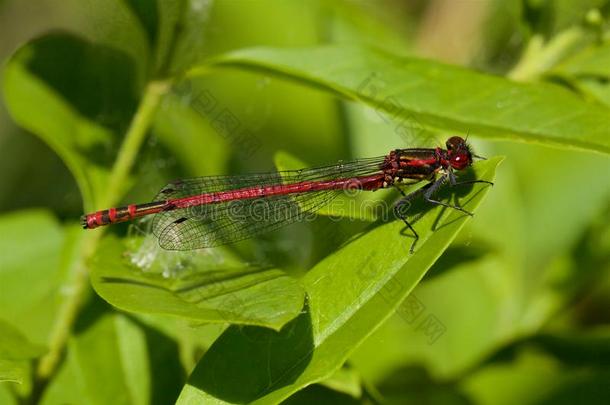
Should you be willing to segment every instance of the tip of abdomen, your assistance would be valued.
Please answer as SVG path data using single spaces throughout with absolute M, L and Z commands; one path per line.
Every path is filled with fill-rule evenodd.
M 95 214 L 88 214 L 81 216 L 80 221 L 80 222 L 83 229 L 92 229 L 96 228 L 100 225 L 96 219 Z

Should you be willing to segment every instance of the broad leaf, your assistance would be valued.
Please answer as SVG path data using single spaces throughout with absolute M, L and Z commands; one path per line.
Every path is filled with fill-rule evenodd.
M 17 398 L 14 392 L 8 384 L 0 384 L 0 403 L 4 404 L 5 405 L 19 405 L 20 403 Z
M 347 367 L 342 367 L 329 377 L 321 381 L 319 384 L 334 390 L 351 396 L 355 398 L 360 398 L 362 394 L 362 380 L 357 370 Z
M 587 77 L 610 78 L 610 42 L 600 46 L 592 46 L 565 61 L 554 69 L 553 72 L 578 77 Z
M 188 172 L 192 176 L 204 174 L 221 173 L 228 157 L 229 151 L 227 143 L 220 135 L 216 133 L 204 114 L 197 109 L 199 100 L 194 101 L 192 106 L 180 101 L 178 96 L 172 95 L 165 98 L 153 122 L 153 132 L 163 144 Z M 192 90 L 189 96 L 196 98 L 198 95 L 203 98 L 202 91 Z M 178 85 L 177 89 L 182 88 Z
M 98 203 L 106 185 L 107 176 L 121 139 L 119 134 L 126 129 L 136 108 L 139 89 L 134 85 L 136 72 L 134 62 L 125 54 L 107 47 L 90 43 L 69 34 L 53 34 L 41 38 L 22 47 L 7 64 L 4 74 L 4 89 L 7 105 L 13 117 L 18 124 L 39 136 L 57 152 L 75 177 L 86 205 L 90 208 Z
M 532 224 L 517 220 L 524 208 L 517 177 L 513 172 L 516 166 L 521 169 L 518 158 L 533 160 L 507 149 L 510 154 L 503 163 L 495 179 L 496 185 L 487 196 L 484 204 L 477 210 L 474 220 L 470 221 L 453 243 L 428 271 L 425 278 L 400 305 L 393 316 L 358 348 L 349 358 L 349 363 L 362 372 L 365 381 L 376 386 L 381 384 L 397 370 L 410 366 L 425 366 L 426 372 L 439 380 L 446 381 L 455 378 L 479 363 L 482 356 L 522 331 L 523 292 L 531 274 L 523 266 L 526 229 Z M 477 152 L 487 156 L 493 153 L 478 142 Z M 501 143 L 495 150 L 504 151 L 509 144 Z M 527 145 L 515 144 L 521 150 L 529 149 Z M 548 152 L 560 152 L 544 148 L 536 148 Z M 599 155 L 600 161 L 607 158 Z
M 583 93 L 595 99 L 610 108 L 610 86 L 608 83 L 610 76 L 610 44 L 607 43 L 599 46 L 591 46 L 570 58 L 565 61 L 550 72 L 550 76 L 557 76 L 562 80 L 566 81 Z
M 608 351 L 610 346 L 608 326 L 602 326 L 585 331 L 579 330 L 568 333 L 545 333 L 527 338 L 509 341 L 505 347 L 489 355 L 486 362 L 461 382 L 462 389 L 475 403 L 486 404 L 534 403 L 538 404 L 575 403 L 604 403 L 610 392 L 607 382 L 610 377 L 607 366 Z
M 4 382 L 23 383 L 29 377 L 30 369 L 29 362 L 24 360 L 9 360 L 0 358 L 0 383 Z
M 389 317 L 455 237 L 468 219 L 463 213 L 436 208 L 427 213 L 414 225 L 421 238 L 413 256 L 408 253 L 410 238 L 400 235 L 403 226 L 397 221 L 376 228 L 356 239 L 325 259 L 312 269 L 302 280 L 309 296 L 303 313 L 278 332 L 254 327 L 231 327 L 221 336 L 204 356 L 191 376 L 179 399 L 178 404 L 209 402 L 220 403 L 278 403 L 303 387 L 322 380 L 337 370 L 353 350 Z M 472 211 L 478 206 L 489 188 L 477 185 L 460 199 L 464 207 Z M 492 180 L 500 158 L 476 164 L 476 178 Z
M 0 382 L 5 381 L 9 381 L 22 383 L 27 376 L 29 368 L 29 361 L 42 355 L 46 351 L 45 348 L 31 343 L 17 330 L 9 324 L 0 320 Z
M 161 271 L 167 275 L 145 272 L 124 255 L 127 247 L 115 238 L 107 238 L 101 245 L 98 253 L 91 262 L 92 280 L 96 292 L 114 306 L 129 311 L 176 315 L 192 321 L 259 325 L 277 329 L 296 316 L 302 308 L 304 293 L 298 282 L 278 269 L 248 268 L 236 261 L 224 260 L 222 264 L 213 263 L 214 256 L 205 251 L 183 253 L 162 251 L 155 242 L 149 253 L 156 263 L 167 267 Z
M 138 19 L 141 26 L 146 33 L 150 49 L 154 49 L 155 45 L 157 44 L 159 31 L 159 12 L 157 4 L 157 1 L 127 0 L 124 3 Z
M 181 0 L 179 20 L 174 24 L 174 34 L 167 58 L 167 66 L 171 66 L 170 71 L 175 74 L 183 71 L 199 60 L 202 56 L 206 44 L 205 37 L 206 29 L 212 6 L 214 5 L 214 1 L 190 0 Z M 163 5 L 162 8 L 167 8 L 167 5 Z
M 531 14 L 540 13 L 536 20 L 540 25 L 540 30 L 546 33 L 550 29 L 552 33 L 557 34 L 559 31 L 564 30 L 571 26 L 581 24 L 585 18 L 586 14 L 592 10 L 604 8 L 607 4 L 607 0 L 583 0 L 576 2 L 569 0 L 556 0 L 547 2 L 530 2 Z
M 31 210 L 2 215 L 0 221 L 0 319 L 18 327 L 28 340 L 41 344 L 47 344 L 54 328 L 54 322 L 62 306 L 70 297 L 61 290 L 70 276 L 72 266 L 74 266 L 74 252 L 80 248 L 80 229 L 70 228 L 79 232 L 77 236 L 72 232 L 66 232 L 47 211 Z
M 50 346 L 57 333 L 56 323 L 72 295 L 66 293 L 66 287 L 74 273 L 76 253 L 81 247 L 82 233 L 76 227 L 62 228 L 48 212 L 39 210 L 17 212 L 0 216 L 0 297 L 0 320 L 16 327 L 14 334 L 8 331 L 0 332 L 3 339 L 4 351 L 11 353 L 20 352 L 30 347 L 29 342 L 38 345 Z M 14 355 L 6 357 L 0 356 L 0 360 L 3 378 L 28 384 L 31 377 L 30 362 L 14 359 Z M 8 339 L 19 334 L 20 338 Z M 10 374 L 5 373 L 12 370 Z M 43 355 L 44 351 L 38 354 Z
M 87 328 L 69 341 L 66 360 L 56 377 L 45 392 L 41 404 L 69 403 L 108 404 L 147 404 L 151 402 L 151 396 L 154 392 L 149 354 L 153 347 L 148 347 L 149 341 L 145 331 L 132 321 L 121 315 L 102 315 L 101 317 L 89 319 Z
M 380 51 L 354 47 L 325 46 L 316 48 L 290 49 L 256 48 L 233 52 L 192 70 L 190 75 L 198 75 L 212 68 L 232 67 L 285 77 L 299 81 L 309 86 L 325 89 L 342 95 L 347 98 L 360 100 L 386 112 L 399 124 L 407 123 L 414 118 L 426 125 L 441 129 L 489 137 L 510 139 L 610 153 L 610 138 L 607 133 L 610 126 L 610 110 L 584 101 L 574 94 L 557 86 L 544 83 L 535 84 L 521 83 L 431 61 L 394 56 Z

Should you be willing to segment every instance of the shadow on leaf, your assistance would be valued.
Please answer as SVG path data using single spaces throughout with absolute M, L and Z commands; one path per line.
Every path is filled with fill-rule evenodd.
M 118 134 L 126 130 L 135 112 L 141 90 L 137 88 L 137 79 L 135 62 L 126 54 L 106 46 L 91 43 L 79 37 L 63 32 L 56 32 L 39 38 L 29 44 L 17 53 L 15 59 L 21 62 L 24 68 L 55 91 L 82 116 Z M 112 161 L 119 141 L 102 138 L 80 137 L 74 139 L 75 146 L 88 156 L 91 161 L 107 164 Z
M 311 360 L 314 348 L 311 319 L 308 305 L 306 304 L 299 316 L 285 325 L 279 332 L 267 328 L 251 326 L 231 326 L 214 343 L 198 364 L 190 378 L 188 384 L 221 400 L 232 403 L 248 403 L 269 393 L 294 382 L 306 368 Z
M 377 387 L 388 403 L 433 403 L 456 404 L 469 404 L 473 402 L 462 392 L 457 384 L 451 381 L 435 381 L 424 367 L 415 365 L 400 368 L 395 370 L 384 379 Z

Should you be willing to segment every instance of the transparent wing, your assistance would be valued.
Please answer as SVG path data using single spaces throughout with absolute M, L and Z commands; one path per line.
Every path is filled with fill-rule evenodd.
M 379 172 L 384 157 L 368 158 L 346 162 L 340 162 L 334 165 L 297 170 L 251 174 L 234 176 L 210 176 L 182 179 L 171 182 L 161 189 L 153 201 L 161 201 L 201 194 L 233 190 L 247 187 L 289 184 L 305 181 L 327 180 L 356 177 Z
M 196 214 L 190 209 L 180 209 L 157 214 L 161 218 L 153 229 L 158 235 L 160 247 L 170 250 L 186 250 L 210 247 L 233 243 L 242 240 L 274 230 L 300 220 L 307 219 L 308 215 L 314 212 L 331 201 L 342 190 L 327 190 L 316 192 L 278 196 L 261 199 L 239 200 L 218 204 L 200 206 Z
M 323 190 L 232 201 L 204 205 L 167 211 L 155 215 L 152 226 L 153 233 L 157 236 L 161 247 L 171 250 L 186 250 L 217 246 L 237 242 L 281 227 L 306 218 L 336 197 L 343 190 Z M 355 161 L 313 169 L 255 174 L 243 176 L 228 176 L 202 177 L 175 181 L 170 183 L 161 190 L 155 200 L 159 201 L 175 199 L 194 195 L 232 190 L 249 187 L 289 184 L 307 181 L 326 180 L 359 177 L 379 172 L 383 157 Z

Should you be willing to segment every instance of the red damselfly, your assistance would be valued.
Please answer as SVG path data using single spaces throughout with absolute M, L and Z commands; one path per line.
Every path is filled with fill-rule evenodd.
M 161 248 L 172 250 L 187 250 L 217 246 L 240 241 L 294 222 L 306 214 L 315 212 L 344 190 L 354 188 L 371 191 L 392 187 L 400 191 L 403 197 L 394 205 L 394 213 L 413 232 L 414 240 L 410 248 L 411 253 L 419 236 L 407 219 L 404 211 L 413 199 L 421 195 L 428 203 L 445 206 L 472 215 L 461 207 L 433 199 L 434 195 L 442 185 L 448 182 L 451 186 L 476 183 L 494 184 L 484 180 L 458 181 L 454 173 L 470 166 L 476 156 L 463 138 L 456 136 L 447 139 L 446 147 L 397 149 L 385 156 L 338 163 L 334 165 L 308 169 L 237 176 L 217 176 L 186 179 L 174 181 L 163 187 L 151 203 L 129 205 L 95 212 L 82 216 L 82 224 L 85 230 L 155 214 L 151 229 L 158 238 Z M 428 184 L 409 194 L 405 194 L 400 186 L 427 180 Z

